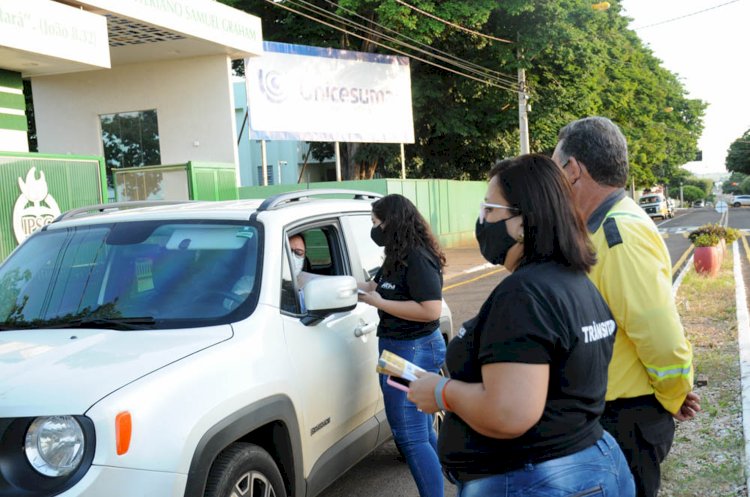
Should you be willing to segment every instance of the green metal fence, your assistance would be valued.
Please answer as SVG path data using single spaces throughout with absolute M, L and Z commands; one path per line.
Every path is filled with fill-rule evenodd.
M 117 201 L 150 200 L 237 200 L 236 167 L 232 163 L 212 163 L 191 161 L 183 164 L 158 165 L 112 169 L 115 188 L 115 197 Z
M 431 179 L 419 180 L 378 179 L 374 180 L 346 181 L 336 183 L 324 182 L 303 184 L 239 187 L 239 198 L 247 199 L 254 198 L 266 198 L 274 194 L 307 188 L 316 189 L 338 188 L 362 190 L 385 195 L 395 193 L 402 194 L 411 200 L 430 224 L 442 246 L 448 248 L 473 245 L 475 241 L 474 236 L 474 227 L 479 209 L 479 204 L 486 192 L 486 182 L 480 181 L 436 180 Z
M 106 180 L 103 158 L 90 156 L 57 155 L 45 154 L 0 152 L 0 260 L 4 259 L 19 243 L 34 231 L 53 221 L 59 214 L 73 208 L 106 202 Z

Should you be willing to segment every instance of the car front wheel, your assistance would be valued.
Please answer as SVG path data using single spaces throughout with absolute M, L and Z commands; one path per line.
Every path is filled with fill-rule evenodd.
M 733 207 L 741 207 L 741 203 L 737 202 L 736 201 L 733 205 Z
M 205 497 L 280 497 L 287 496 L 281 474 L 272 457 L 263 449 L 257 445 L 246 443 L 233 443 L 218 456 L 211 469 L 206 488 Z

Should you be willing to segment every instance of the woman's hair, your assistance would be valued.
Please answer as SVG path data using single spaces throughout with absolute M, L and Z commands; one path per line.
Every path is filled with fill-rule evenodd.
M 410 200 L 400 194 L 390 194 L 379 199 L 372 204 L 373 213 L 384 225 L 382 226 L 385 237 L 385 260 L 383 264 L 383 269 L 387 274 L 400 266 L 405 266 L 410 251 L 417 248 L 422 248 L 434 256 L 441 269 L 445 266 L 445 256 L 425 219 Z
M 552 260 L 576 270 L 588 271 L 597 261 L 583 221 L 573 203 L 570 185 L 562 170 L 550 158 L 537 154 L 526 154 L 513 159 L 497 161 L 490 173 L 490 179 L 497 177 L 497 183 L 509 205 L 518 209 L 522 216 L 524 235 L 524 250 L 521 264 Z

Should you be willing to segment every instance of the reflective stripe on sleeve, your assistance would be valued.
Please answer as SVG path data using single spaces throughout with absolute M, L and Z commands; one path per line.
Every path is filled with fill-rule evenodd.
M 646 366 L 646 370 L 650 377 L 657 381 L 671 378 L 682 377 L 689 377 L 692 369 L 691 363 L 686 365 L 673 365 L 659 368 L 652 366 Z

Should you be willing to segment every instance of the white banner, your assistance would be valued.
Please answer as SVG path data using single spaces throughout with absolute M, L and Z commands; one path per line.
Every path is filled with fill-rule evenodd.
M 414 143 L 409 58 L 269 42 L 264 42 L 264 55 L 245 60 L 250 135 L 252 139 L 356 142 L 374 143 Z

